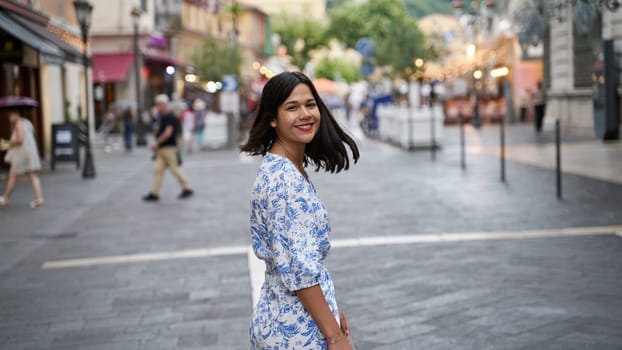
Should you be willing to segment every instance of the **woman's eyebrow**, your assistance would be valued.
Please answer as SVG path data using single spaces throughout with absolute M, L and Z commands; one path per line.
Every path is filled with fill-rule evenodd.
M 299 104 L 299 101 L 297 100 L 289 100 L 284 103 L 284 105 L 297 104 Z M 303 102 L 305 103 L 313 102 L 316 100 L 314 98 L 310 98 Z

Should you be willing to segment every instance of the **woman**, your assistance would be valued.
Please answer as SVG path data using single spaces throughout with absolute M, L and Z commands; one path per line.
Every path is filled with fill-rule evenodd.
M 188 103 L 185 108 L 180 117 L 182 125 L 182 136 L 183 144 L 182 148 L 184 148 L 187 153 L 191 153 L 192 151 L 194 141 L 193 136 L 195 124 L 195 120 L 196 116 L 194 111 Z
M 312 83 L 303 73 L 285 72 L 271 78 L 264 87 L 257 113 L 250 132 L 248 142 L 240 147 L 242 152 L 264 156 L 256 177 L 251 196 L 251 236 L 254 252 L 266 265 L 265 281 L 262 287 L 260 298 L 255 308 L 250 329 L 251 345 L 252 349 L 328 349 L 332 350 L 351 349 L 349 326 L 343 313 L 338 310 L 333 283 L 323 261 L 330 248 L 329 235 L 330 229 L 327 213 L 305 171 L 305 166 L 309 164 L 333 173 L 349 168 L 349 157 L 344 143 L 350 147 L 354 161 L 358 160 L 359 152 L 354 140 L 343 131 L 322 101 Z
M 546 101 L 546 92 L 541 81 L 538 81 L 536 90 L 533 93 L 532 98 L 532 102 L 534 106 L 535 116 L 535 128 L 537 133 L 541 132 L 545 115 Z
M 36 173 L 41 167 L 36 142 L 34 136 L 34 130 L 33 126 L 29 120 L 21 118 L 17 110 L 11 110 L 9 113 L 9 118 L 12 125 L 12 132 L 9 144 L 9 149 L 5 157 L 5 161 L 11 164 L 7 185 L 4 195 L 0 197 L 0 207 L 7 206 L 11 195 L 15 186 L 17 176 L 27 173 L 35 193 L 35 199 L 29 204 L 33 208 L 41 207 L 44 203 L 41 188 L 40 181 Z

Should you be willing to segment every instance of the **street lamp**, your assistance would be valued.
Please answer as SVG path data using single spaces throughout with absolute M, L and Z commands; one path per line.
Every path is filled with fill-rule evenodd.
M 479 128 L 481 125 L 481 120 L 479 108 L 479 100 L 478 85 L 481 84 L 479 80 L 483 75 L 482 71 L 480 70 L 477 55 L 481 9 L 480 8 L 480 3 L 485 3 L 486 8 L 489 10 L 493 10 L 496 4 L 494 0 L 471 0 L 470 5 L 471 11 L 468 12 L 469 18 L 468 25 L 473 29 L 473 43 L 469 45 L 467 55 L 474 57 L 475 67 L 473 73 L 473 91 L 474 97 L 473 116 L 472 123 L 474 127 Z M 460 17 L 464 8 L 465 8 L 463 1 L 459 0 L 454 0 L 453 5 L 456 17 Z M 486 26 L 486 30 L 490 25 L 491 17 L 485 16 Z
M 81 32 L 83 44 L 83 62 L 84 68 L 85 94 L 86 107 L 85 105 L 86 116 L 85 127 L 86 125 L 85 146 L 85 160 L 82 175 L 83 178 L 95 178 L 95 170 L 92 153 L 91 146 L 89 115 L 89 92 L 88 69 L 87 44 L 88 40 L 88 33 L 91 22 L 91 17 L 93 6 L 86 0 L 74 0 L 73 4 Z
M 136 105 L 137 120 L 136 121 L 136 135 L 137 139 L 136 142 L 137 146 L 146 146 L 147 142 L 145 136 L 144 123 L 142 115 L 141 87 L 141 75 L 140 54 L 138 40 L 139 19 L 142 13 L 141 9 L 137 7 L 133 7 L 131 11 L 131 15 L 133 19 L 134 28 L 133 39 L 135 81 Z

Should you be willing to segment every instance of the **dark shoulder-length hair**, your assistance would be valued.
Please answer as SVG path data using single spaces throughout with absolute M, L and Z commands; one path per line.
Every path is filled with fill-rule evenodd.
M 321 99 L 311 80 L 301 72 L 283 72 L 271 78 L 264 87 L 258 108 L 249 135 L 247 143 L 240 146 L 240 151 L 253 155 L 265 155 L 271 147 L 276 137 L 276 131 L 269 123 L 278 116 L 278 109 L 290 95 L 295 87 L 300 84 L 304 84 L 308 86 L 316 102 L 320 112 L 320 123 L 318 132 L 312 140 L 306 145 L 304 161 L 306 167 L 311 162 L 318 172 L 320 168 L 332 173 L 348 169 L 350 162 L 349 156 L 345 145 L 349 146 L 355 164 L 359 157 L 359 150 L 354 140 L 342 129 Z

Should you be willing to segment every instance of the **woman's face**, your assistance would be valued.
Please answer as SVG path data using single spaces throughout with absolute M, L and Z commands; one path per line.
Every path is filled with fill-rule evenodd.
M 277 114 L 277 118 L 272 120 L 270 125 L 276 129 L 276 134 L 283 142 L 288 143 L 301 144 L 305 145 L 313 140 L 319 128 L 321 116 L 317 103 L 309 87 L 305 84 L 301 83 L 296 86 L 288 97 L 278 109 Z
M 14 123 L 18 121 L 20 117 L 19 113 L 16 111 L 10 111 L 9 114 L 9 119 L 11 123 Z

